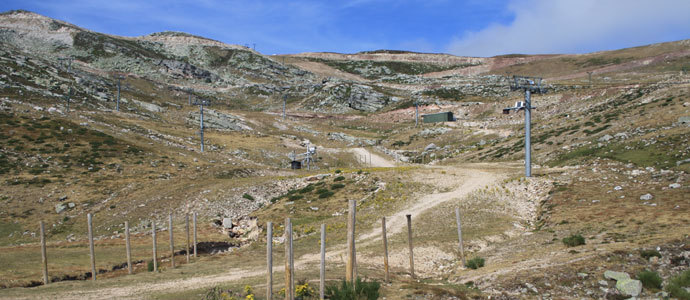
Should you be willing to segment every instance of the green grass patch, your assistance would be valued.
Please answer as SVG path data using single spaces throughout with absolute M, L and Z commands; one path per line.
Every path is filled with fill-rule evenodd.
M 653 257 L 657 257 L 661 258 L 662 257 L 660 253 L 656 250 L 652 250 L 644 250 L 640 251 L 640 256 L 648 260 L 649 258 Z
M 318 198 L 323 199 L 328 198 L 334 195 L 334 193 L 330 191 L 329 191 L 319 194 Z
M 663 280 L 657 272 L 646 270 L 640 271 L 637 275 L 638 280 L 640 280 L 643 286 L 648 289 L 657 289 L 655 290 L 661 289 Z
M 480 257 L 476 257 L 471 259 L 466 262 L 465 267 L 472 269 L 477 269 L 485 266 L 485 259 Z
M 367 282 L 362 280 L 358 277 L 354 283 L 343 280 L 341 282 L 327 285 L 325 291 L 325 298 L 335 300 L 351 300 L 358 299 L 374 300 L 379 298 L 380 283 L 376 281 Z
M 564 244 L 568 247 L 573 247 L 581 245 L 585 245 L 585 238 L 580 235 L 581 234 L 575 234 L 568 237 L 562 239 L 563 244 Z
M 690 270 L 686 270 L 680 274 L 669 279 L 668 283 L 664 289 L 673 297 L 684 300 L 690 300 L 690 292 L 684 289 L 690 287 Z

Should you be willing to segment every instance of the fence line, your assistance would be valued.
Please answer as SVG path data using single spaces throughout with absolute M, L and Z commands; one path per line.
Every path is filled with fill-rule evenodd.
M 295 300 L 295 289 L 293 229 L 291 218 L 286 218 L 284 234 L 285 239 L 285 300 Z M 350 199 L 347 220 L 347 249 L 346 280 L 354 283 L 357 277 L 355 234 L 356 216 L 356 201 Z M 273 222 L 266 222 L 267 234 L 267 258 L 267 287 L 266 296 L 268 300 L 273 298 Z M 326 225 L 321 223 L 319 286 L 319 298 L 324 300 L 325 288 L 326 236 Z M 93 237 L 93 217 L 90 212 L 87 217 L 89 248 L 92 280 L 96 280 L 95 249 Z M 390 282 L 386 217 L 381 218 L 382 233 L 384 274 L 385 282 Z M 45 229 L 44 221 L 39 222 L 40 230 L 43 279 L 44 284 L 51 283 L 48 274 Z M 407 222 L 409 257 L 409 273 L 412 278 L 416 278 L 414 267 L 414 252 L 411 214 L 406 214 Z M 125 221 L 125 238 L 128 274 L 133 274 L 129 221 Z M 157 241 L 156 222 L 151 222 L 153 272 L 158 272 Z M 169 213 L 168 226 L 170 240 L 171 260 L 171 266 L 175 269 L 173 213 Z M 460 255 L 464 266 L 465 258 L 463 244 L 460 210 L 456 207 L 456 217 Z M 187 262 L 190 262 L 190 245 L 189 214 L 185 214 L 186 252 Z M 196 211 L 193 215 L 193 249 L 194 257 L 197 257 L 197 215 Z

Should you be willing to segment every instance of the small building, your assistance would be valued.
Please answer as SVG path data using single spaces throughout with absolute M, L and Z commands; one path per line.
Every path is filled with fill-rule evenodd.
M 423 123 L 427 123 L 446 122 L 450 122 L 455 121 L 455 119 L 452 112 L 442 112 L 444 113 L 439 113 L 422 115 L 423 121 Z

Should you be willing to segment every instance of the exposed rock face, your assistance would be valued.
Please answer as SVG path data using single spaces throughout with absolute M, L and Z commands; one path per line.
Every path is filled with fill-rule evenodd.
M 250 131 L 253 129 L 247 125 L 240 117 L 230 114 L 224 113 L 211 109 L 204 109 L 204 128 L 217 129 L 221 130 L 244 131 Z M 200 112 L 198 111 L 190 114 L 188 121 L 198 127 L 200 122 Z
M 348 135 L 344 133 L 336 132 L 332 132 L 334 133 L 328 133 L 327 135 L 329 140 L 343 141 L 344 142 L 348 143 L 348 146 L 356 145 L 361 146 L 372 146 L 377 144 L 378 143 L 374 140 L 359 138 Z

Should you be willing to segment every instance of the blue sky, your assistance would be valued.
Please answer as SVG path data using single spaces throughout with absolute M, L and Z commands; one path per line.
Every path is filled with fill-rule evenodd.
M 386 49 L 449 53 L 457 55 L 486 56 L 514 53 L 581 53 L 622 48 L 660 42 L 690 38 L 690 0 L 512 0 L 337 0 L 327 1 L 305 0 L 198 0 L 192 1 L 166 0 L 4 0 L 0 5 L 0 10 L 23 9 L 68 22 L 95 31 L 124 36 L 137 36 L 167 30 L 182 31 L 234 44 L 256 46 L 256 50 L 266 54 L 277 54 L 325 51 L 348 53 L 371 50 Z

